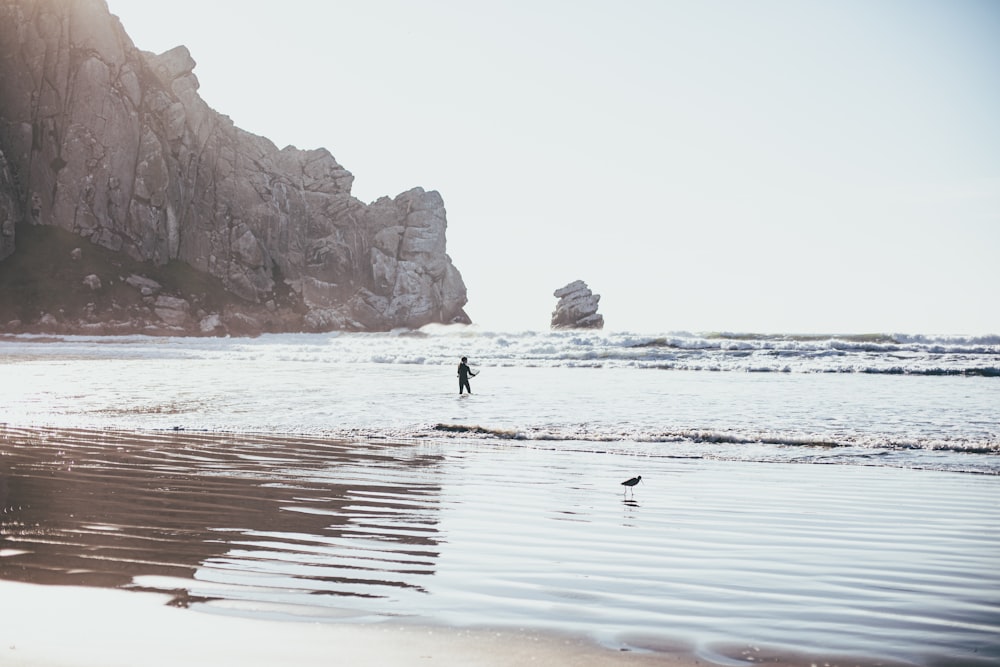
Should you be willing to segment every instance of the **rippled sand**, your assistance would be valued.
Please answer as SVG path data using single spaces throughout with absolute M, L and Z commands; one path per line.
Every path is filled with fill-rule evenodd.
M 689 654 L 619 652 L 576 637 L 506 629 L 468 630 L 424 626 L 311 624 L 198 614 L 165 606 L 162 596 L 72 587 L 43 587 L 0 581 L 0 598 L 3 602 L 0 663 L 6 667 L 176 667 L 180 665 L 213 665 L 323 667 L 341 665 L 381 667 L 417 665 L 467 667 L 519 667 L 527 664 L 624 667 L 667 664 L 682 667 L 696 664 Z
M 847 655 L 871 662 L 987 665 L 1000 660 L 1000 479 L 988 476 L 878 468 L 648 458 L 609 447 L 427 440 L 402 443 L 238 434 L 0 428 L 0 592 L 3 602 L 0 664 L 115 664 L 97 639 L 137 621 L 121 640 L 140 652 L 162 643 L 164 664 L 197 649 L 178 639 L 193 633 L 214 651 L 246 651 L 260 658 L 286 641 L 302 654 L 297 664 L 311 664 L 351 643 L 351 664 L 413 664 L 426 653 L 429 664 L 515 664 L 532 655 L 555 664 L 608 664 L 612 661 L 705 661 L 746 664 L 770 660 L 799 664 Z M 637 473 L 644 479 L 631 493 L 619 483 Z M 136 657 L 125 648 L 120 665 Z

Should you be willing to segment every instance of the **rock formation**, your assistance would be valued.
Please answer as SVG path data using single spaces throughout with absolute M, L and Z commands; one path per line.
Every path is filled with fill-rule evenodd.
M 0 262 L 14 252 L 15 233 L 17 221 L 21 219 L 18 201 L 15 197 L 15 185 L 12 174 L 10 173 L 4 153 L 0 149 Z M 0 79 L 0 94 L 2 94 L 3 79 Z
M 553 295 L 559 300 L 551 319 L 551 328 L 556 329 L 572 328 L 589 329 L 602 329 L 604 325 L 603 316 L 597 313 L 600 295 L 594 295 L 583 280 L 578 280 L 554 291 Z
M 234 316 L 244 308 L 254 320 L 264 313 L 274 330 L 380 330 L 439 322 L 466 322 L 466 286 L 445 250 L 446 214 L 440 194 L 418 188 L 367 205 L 350 195 L 353 177 L 327 150 L 278 149 L 270 140 L 243 131 L 200 99 L 194 60 L 183 45 L 159 55 L 138 51 L 103 0 L 0 0 L 0 264 L 17 251 L 20 229 L 33 225 L 55 226 L 150 268 L 178 264 L 215 279 L 231 298 L 219 307 Z M 134 302 L 130 318 L 161 324 L 174 333 L 204 333 L 194 312 L 161 299 L 189 299 L 190 294 L 160 294 L 150 303 Z M 93 270 L 86 289 L 96 295 L 129 277 Z M 213 333 L 227 332 L 224 312 L 205 312 L 222 323 Z M 95 320 L 122 318 L 95 305 Z M 0 329 L 8 321 L 0 311 Z

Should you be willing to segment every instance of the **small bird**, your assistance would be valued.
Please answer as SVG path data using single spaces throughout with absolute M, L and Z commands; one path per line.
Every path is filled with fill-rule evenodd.
M 636 485 L 642 481 L 642 476 L 637 476 L 620 483 L 624 486 L 629 490 Z

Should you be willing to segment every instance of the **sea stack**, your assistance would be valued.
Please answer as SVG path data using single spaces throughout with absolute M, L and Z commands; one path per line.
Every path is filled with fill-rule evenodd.
M 597 313 L 600 296 L 592 292 L 584 281 L 576 280 L 561 288 L 554 291 L 553 295 L 559 299 L 551 318 L 551 329 L 602 329 L 604 325 L 603 316 Z

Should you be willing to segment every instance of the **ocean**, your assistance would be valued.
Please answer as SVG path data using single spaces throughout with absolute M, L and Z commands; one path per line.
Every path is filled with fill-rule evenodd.
M 282 334 L 256 338 L 22 337 L 0 340 L 3 386 L 0 391 L 5 423 L 105 428 L 202 430 L 321 435 L 328 437 L 412 439 L 477 438 L 575 447 L 606 442 L 648 456 L 900 466 L 1000 474 L 1000 337 L 711 335 L 562 332 L 495 333 L 467 327 L 429 327 L 422 330 L 375 334 Z M 472 381 L 474 396 L 459 399 L 455 367 L 463 355 L 481 374 Z
M 59 585 L 88 585 L 165 593 L 173 604 L 211 613 L 343 623 L 415 622 L 459 626 L 535 628 L 585 635 L 617 650 L 653 652 L 680 645 L 712 663 L 747 664 L 760 646 L 817 655 L 862 655 L 911 664 L 995 664 L 1000 655 L 1000 336 L 821 336 L 580 332 L 490 332 L 471 327 L 429 327 L 415 332 L 268 335 L 257 338 L 7 337 L 0 339 L 0 579 Z M 463 355 L 476 372 L 471 395 L 459 396 L 456 366 Z M 620 483 L 638 474 L 644 479 L 631 490 Z

